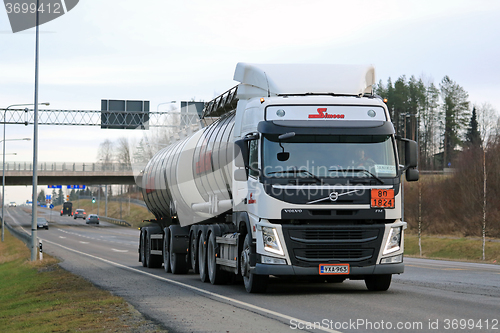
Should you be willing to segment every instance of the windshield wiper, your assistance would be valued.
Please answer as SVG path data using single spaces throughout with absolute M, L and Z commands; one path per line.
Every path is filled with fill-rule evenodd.
M 331 169 L 327 171 L 331 172 L 335 171 L 342 172 L 363 172 L 368 174 L 378 181 L 382 184 L 385 184 L 385 182 L 380 178 L 371 172 L 365 169 L 352 169 L 349 168 L 345 169 Z
M 322 182 L 322 180 L 320 178 L 309 171 L 305 169 L 298 169 L 294 167 L 295 168 L 290 170 L 286 170 L 270 172 L 269 171 L 268 175 L 274 174 L 293 173 L 304 173 L 310 176 L 320 182 Z

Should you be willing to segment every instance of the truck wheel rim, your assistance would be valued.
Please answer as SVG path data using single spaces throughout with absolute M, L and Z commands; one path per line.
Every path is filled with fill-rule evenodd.
M 249 259 L 249 248 L 245 248 L 242 252 L 241 257 L 241 270 L 242 276 L 248 278 L 250 274 Z

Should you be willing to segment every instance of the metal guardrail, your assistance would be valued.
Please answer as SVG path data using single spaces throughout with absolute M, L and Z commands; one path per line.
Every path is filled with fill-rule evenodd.
M 28 234 L 24 232 L 18 230 L 12 227 L 6 222 L 4 224 L 11 234 L 20 240 L 23 241 L 28 248 L 31 248 L 31 235 Z
M 130 224 L 124 220 L 116 219 L 104 216 L 99 216 L 100 219 L 106 222 L 112 223 L 115 224 L 127 226 L 131 226 L 131 224 Z

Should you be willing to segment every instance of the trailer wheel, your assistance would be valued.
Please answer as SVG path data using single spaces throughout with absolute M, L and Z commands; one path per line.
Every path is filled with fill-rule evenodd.
M 145 252 L 146 245 L 145 242 L 145 235 L 144 231 L 141 230 L 140 247 L 140 261 L 142 262 L 142 266 L 145 267 L 147 267 Z
M 166 273 L 170 273 L 171 271 L 170 260 L 169 241 L 169 237 L 170 233 L 168 228 L 165 228 L 163 244 L 163 257 L 164 269 Z
M 207 266 L 209 279 L 211 283 L 215 285 L 220 284 L 226 283 L 228 280 L 228 275 L 226 271 L 221 270 L 220 266 L 216 264 L 217 253 L 216 250 L 216 237 L 214 232 L 211 232 L 208 240 L 207 251 Z
M 365 284 L 369 291 L 385 291 L 389 289 L 391 283 L 392 275 L 390 274 L 385 274 L 383 275 L 376 275 L 370 276 L 365 278 Z
M 206 235 L 204 231 L 200 235 L 198 245 L 198 260 L 199 272 L 200 278 L 202 282 L 207 282 L 209 279 L 207 272 L 207 264 L 206 247 L 206 243 L 205 239 Z
M 191 234 L 190 241 L 190 252 L 189 254 L 192 268 L 195 274 L 199 274 L 199 269 L 197 257 L 198 253 L 198 250 L 196 238 L 196 233 L 194 230 Z
M 151 233 L 148 233 L 147 240 L 148 240 L 146 250 L 147 250 L 146 254 L 147 260 L 147 267 L 150 268 L 160 268 L 162 263 L 162 256 L 158 255 L 152 255 L 150 250 L 151 244 Z
M 170 264 L 171 270 L 173 274 L 184 274 L 188 272 L 187 254 L 177 253 L 173 253 L 173 248 L 174 239 L 173 241 L 174 234 L 173 232 L 169 232 L 170 243 L 170 247 L 169 251 L 170 255 Z
M 250 233 L 248 233 L 245 238 L 240 258 L 241 266 L 241 275 L 242 275 L 246 291 L 250 293 L 262 293 L 266 291 L 269 277 L 268 275 L 259 275 L 255 274 L 250 271 L 250 256 L 251 250 L 252 238 Z

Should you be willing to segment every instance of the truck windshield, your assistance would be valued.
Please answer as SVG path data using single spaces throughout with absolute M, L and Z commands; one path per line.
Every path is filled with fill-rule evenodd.
M 302 177 L 325 177 L 329 178 L 350 177 L 387 177 L 396 177 L 397 174 L 395 152 L 393 141 L 389 135 L 306 135 L 297 135 L 281 142 L 283 149 L 279 146 L 278 135 L 265 135 L 263 141 L 262 168 L 265 176 L 279 178 Z M 282 162 L 278 158 L 278 154 L 284 150 L 290 157 Z M 361 172 L 365 170 L 370 172 Z

